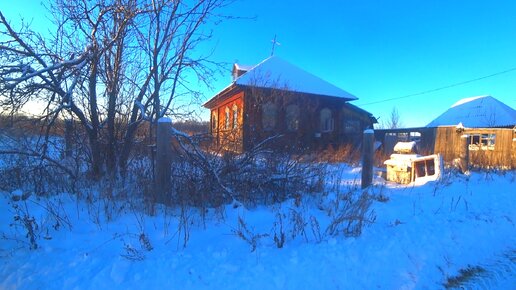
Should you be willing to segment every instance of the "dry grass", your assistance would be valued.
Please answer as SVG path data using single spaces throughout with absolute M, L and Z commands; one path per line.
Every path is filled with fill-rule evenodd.
M 448 277 L 446 282 L 442 285 L 447 289 L 458 288 L 473 278 L 478 276 L 487 271 L 483 268 L 479 266 L 470 266 L 468 265 L 465 269 L 461 269 L 459 270 L 459 274 L 456 276 Z
M 350 144 L 344 144 L 339 146 L 329 146 L 325 149 L 321 150 L 317 150 L 315 154 L 316 158 L 316 161 L 321 162 L 337 163 L 358 164 L 361 157 L 360 148 L 357 147 Z

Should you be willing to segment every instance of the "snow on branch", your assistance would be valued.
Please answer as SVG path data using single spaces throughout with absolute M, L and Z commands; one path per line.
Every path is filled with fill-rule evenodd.
M 173 136 L 175 136 L 181 149 L 197 164 L 207 173 L 212 176 L 216 180 L 217 184 L 231 199 L 234 206 L 242 206 L 242 204 L 235 196 L 234 190 L 225 185 L 218 171 L 215 167 L 213 163 L 205 153 L 200 149 L 198 145 L 193 138 L 189 135 L 172 127 L 171 132 Z M 186 143 L 182 141 L 185 139 Z
M 73 172 L 68 168 L 62 165 L 61 162 L 54 159 L 45 154 L 42 154 L 38 152 L 34 151 L 9 150 L 0 150 L 0 155 L 21 155 L 31 157 L 41 158 L 41 159 L 46 161 L 59 168 L 62 170 L 74 179 L 76 179 L 76 176 L 74 172 Z
M 143 120 L 145 120 L 150 121 L 150 117 L 146 114 L 144 105 L 143 105 L 139 99 L 136 99 L 134 102 L 135 106 L 137 106 L 139 110 Z

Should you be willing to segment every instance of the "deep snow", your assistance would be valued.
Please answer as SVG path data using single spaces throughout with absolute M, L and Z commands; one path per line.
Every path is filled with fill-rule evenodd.
M 455 276 L 469 265 L 483 267 L 487 272 L 464 283 L 469 287 L 481 286 L 492 289 L 510 289 L 515 286 L 516 217 L 515 172 L 497 173 L 475 172 L 470 176 L 447 172 L 441 181 L 418 186 L 386 184 L 378 177 L 370 192 L 380 197 L 372 205 L 376 218 L 373 224 L 364 228 L 361 237 L 352 237 L 324 235 L 324 229 L 331 220 L 331 206 L 347 191 L 357 191 L 360 169 L 341 166 L 328 175 L 327 193 L 323 196 L 305 196 L 298 205 L 293 199 L 276 206 L 261 206 L 251 209 L 227 207 L 209 210 L 204 223 L 196 209 L 189 209 L 183 214 L 189 222 L 178 227 L 179 209 L 157 207 L 154 217 L 137 210 L 142 203 L 108 202 L 92 193 L 91 202 L 65 194 L 46 199 L 31 196 L 25 201 L 11 201 L 13 195 L 21 196 L 23 192 L 2 192 L 0 203 L 0 231 L 3 235 L 0 250 L 0 288 L 7 289 L 285 289 L 441 289 L 447 278 Z M 38 249 L 29 251 L 24 228 L 14 221 L 16 205 L 20 212 L 28 211 L 38 225 Z M 250 233 L 268 235 L 257 239 L 256 249 L 236 235 L 239 216 L 245 222 Z M 287 239 L 283 248 L 276 248 L 273 237 L 275 228 L 278 232 L 278 213 L 284 213 L 283 224 Z M 294 210 L 306 221 L 305 233 L 292 239 L 293 226 L 290 219 Z M 320 241 L 311 224 L 310 215 L 319 222 L 322 236 Z M 59 227 L 54 216 L 43 208 L 52 208 L 60 214 Z M 183 248 L 184 232 L 189 233 L 187 247 Z

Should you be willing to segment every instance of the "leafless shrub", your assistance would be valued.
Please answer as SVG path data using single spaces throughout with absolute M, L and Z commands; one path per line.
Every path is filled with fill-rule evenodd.
M 238 216 L 238 223 L 237 228 L 232 230 L 233 234 L 234 234 L 239 237 L 250 245 L 251 249 L 251 253 L 255 251 L 258 245 L 259 240 L 270 235 L 266 234 L 255 234 L 252 229 L 250 230 L 247 225 L 243 218 L 240 216 Z
M 299 235 L 303 236 L 304 240 L 308 243 L 308 238 L 306 232 L 306 227 L 308 224 L 304 217 L 303 213 L 301 210 L 297 210 L 293 208 L 292 207 L 289 211 L 289 217 L 291 226 L 290 235 L 291 239 L 295 239 Z
M 144 232 L 141 232 L 140 236 L 139 234 L 139 241 L 142 248 L 148 251 L 154 250 L 153 249 L 153 247 L 147 235 L 146 236 Z
M 279 153 L 267 149 L 267 145 L 275 140 L 274 136 L 264 141 L 252 149 L 241 154 L 220 150 L 219 151 L 205 152 L 199 149 L 200 139 L 175 132 L 178 139 L 177 157 L 172 166 L 173 188 L 170 202 L 197 206 L 202 209 L 219 206 L 224 203 L 231 202 L 235 204 L 241 203 L 249 205 L 277 203 L 302 193 L 309 193 L 320 189 L 323 172 L 320 165 L 306 162 L 303 156 L 295 155 L 287 152 Z
M 326 230 L 326 234 L 333 236 L 342 233 L 346 236 L 358 236 L 362 233 L 362 228 L 366 225 L 374 222 L 376 218 L 375 212 L 370 210 L 370 207 L 373 201 L 372 197 L 367 192 L 363 192 L 357 199 L 350 195 L 341 205 L 336 204 L 336 208 L 331 217 L 331 221 Z
M 381 185 L 371 187 L 371 193 L 370 193 L 373 199 L 379 202 L 387 202 L 389 201 L 389 197 L 387 195 L 386 196 L 384 191 L 385 187 L 385 184 L 379 184 Z
M 72 230 L 72 223 L 68 215 L 68 214 L 64 208 L 62 200 L 58 197 L 57 200 L 53 200 L 50 198 L 46 198 L 48 199 L 44 199 L 44 204 L 34 200 L 30 201 L 44 209 L 45 212 L 50 216 L 53 221 L 52 228 L 57 231 L 64 225 L 68 230 Z M 48 232 L 47 235 L 48 237 Z
M 142 261 L 146 258 L 145 257 L 144 253 L 140 250 L 133 247 L 132 245 L 125 243 L 124 246 L 124 251 L 125 251 L 121 256 L 129 260 L 136 261 Z
M 13 230 L 13 236 L 10 237 L 3 233 L 3 239 L 12 239 L 17 241 L 28 245 L 30 250 L 36 250 L 38 247 L 38 241 L 40 237 L 40 228 L 34 216 L 30 213 L 28 205 L 26 200 L 21 201 L 17 201 L 11 202 L 12 213 L 13 215 L 13 220 L 10 226 Z M 20 236 L 24 236 L 27 241 L 20 239 Z
M 316 217 L 314 216 L 310 216 L 310 223 L 312 232 L 314 236 L 316 242 L 319 243 L 321 242 L 323 238 L 321 234 L 321 230 L 320 225 Z
M 78 174 L 76 169 L 62 160 L 60 154 L 62 148 L 61 139 L 54 137 L 47 136 L 27 135 L 19 132 L 17 136 L 0 133 L 0 155 L 1 159 L 0 168 L 0 172 L 3 178 L 0 179 L 0 188 L 9 191 L 20 189 L 30 191 L 39 196 L 48 196 L 62 191 L 74 192 L 75 184 Z
M 192 216 L 190 210 L 190 208 L 186 206 L 181 206 L 178 218 L 178 222 L 177 229 L 174 235 L 166 242 L 169 243 L 173 238 L 177 238 L 177 248 L 180 248 L 180 246 L 185 249 L 188 244 L 190 237 L 190 228 L 192 221 Z
M 283 223 L 284 215 L 280 212 L 279 211 L 276 215 L 276 221 L 274 222 L 273 231 L 274 236 L 273 239 L 275 244 L 277 248 L 283 248 L 286 239 L 285 234 L 284 226 Z

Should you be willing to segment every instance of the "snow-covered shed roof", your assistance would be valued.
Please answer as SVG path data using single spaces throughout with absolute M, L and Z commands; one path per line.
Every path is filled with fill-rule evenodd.
M 267 88 L 273 88 L 288 89 L 289 91 L 342 98 L 348 100 L 356 100 L 358 98 L 330 83 L 276 56 L 273 56 L 266 59 L 246 72 L 235 80 L 234 85 L 251 86 Z
M 466 127 L 506 127 L 516 125 L 516 111 L 512 108 L 491 96 L 478 96 L 459 100 L 446 111 L 427 125 L 426 127 L 449 126 L 461 123 Z

